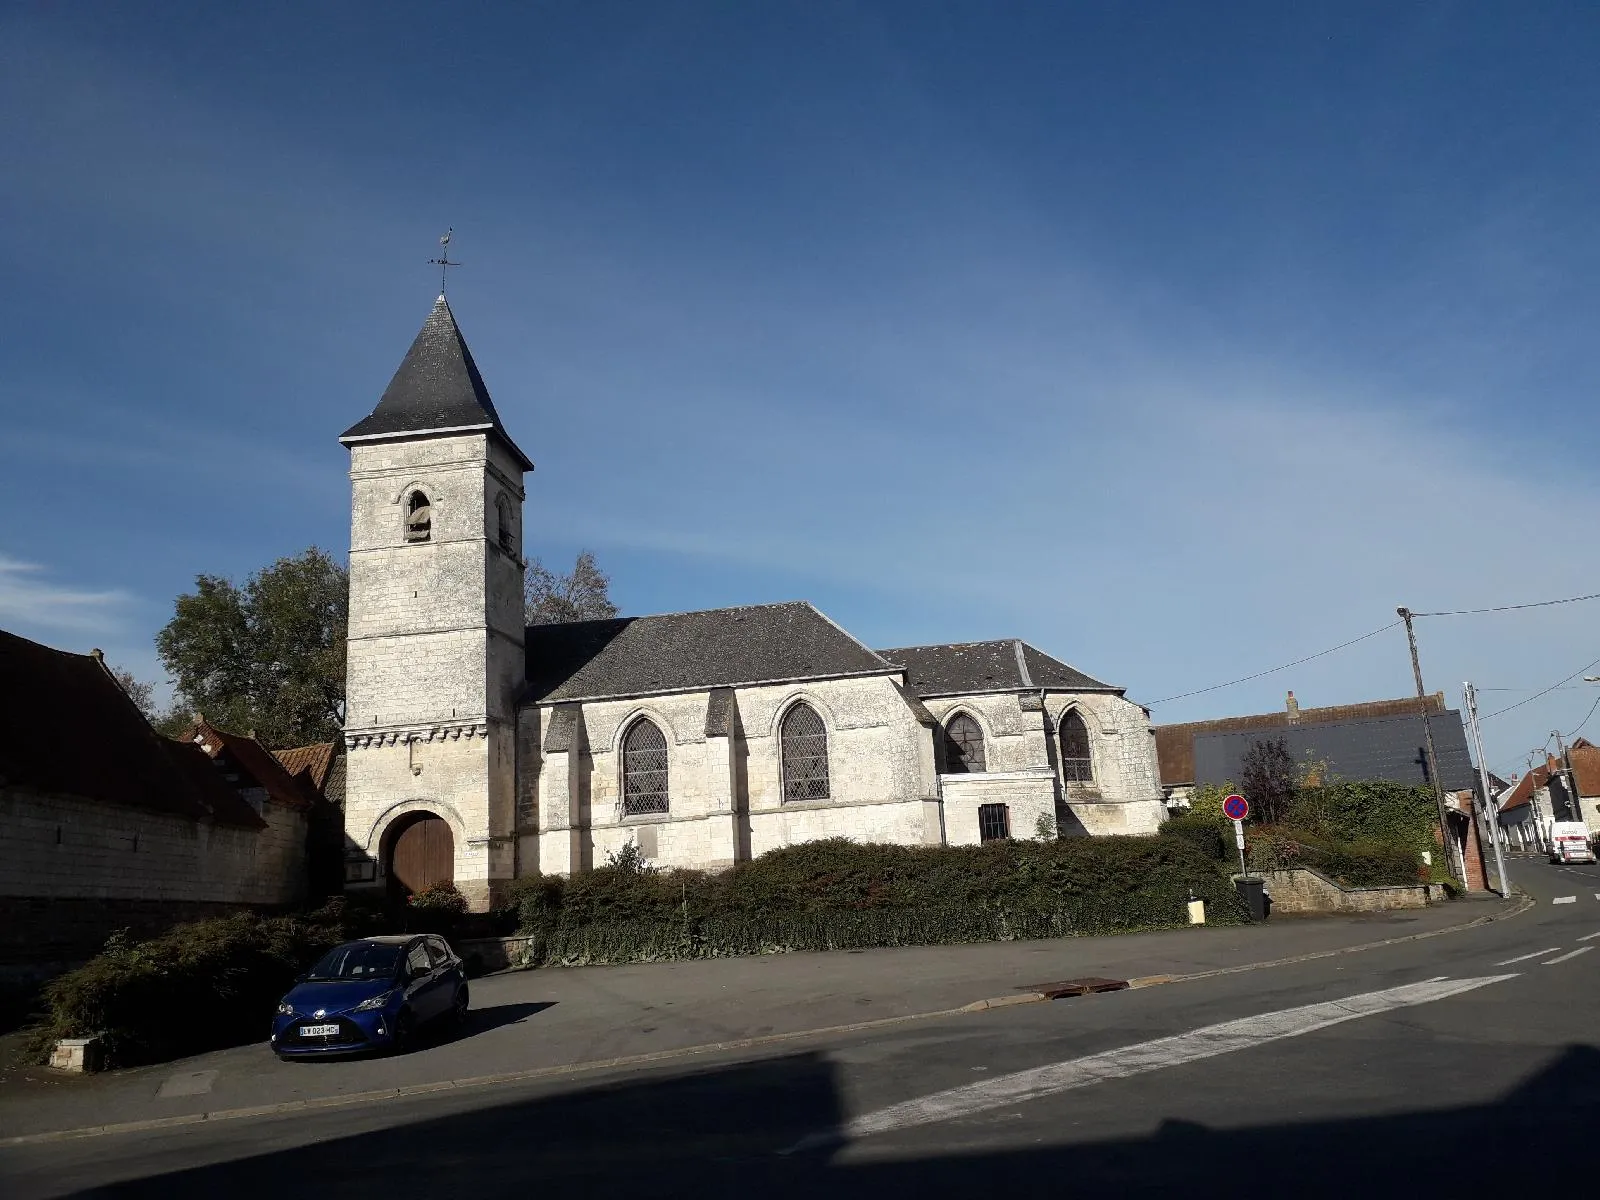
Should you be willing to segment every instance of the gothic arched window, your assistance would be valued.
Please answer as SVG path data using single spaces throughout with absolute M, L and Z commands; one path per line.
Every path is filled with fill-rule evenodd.
M 1075 710 L 1069 710 L 1060 723 L 1060 743 L 1063 777 L 1066 782 L 1089 783 L 1093 781 L 1093 763 L 1088 729 L 1081 715 Z
M 428 496 L 419 489 L 411 492 L 406 501 L 404 532 L 405 541 L 412 543 L 428 542 L 431 538 L 431 507 Z
M 496 498 L 497 526 L 497 538 L 500 549 L 508 554 L 514 553 L 515 542 L 512 521 L 511 503 L 503 493 Z
M 808 704 L 801 702 L 794 705 L 784 717 L 780 729 L 783 793 L 784 802 L 825 799 L 830 797 L 826 730 L 820 715 Z
M 668 756 L 666 739 L 660 729 L 647 718 L 640 718 L 627 731 L 622 744 L 623 811 L 625 816 L 668 812 Z
M 946 773 L 981 773 L 986 771 L 986 760 L 983 734 L 981 728 L 974 718 L 965 713 L 958 713 L 951 718 L 944 728 L 944 753 Z

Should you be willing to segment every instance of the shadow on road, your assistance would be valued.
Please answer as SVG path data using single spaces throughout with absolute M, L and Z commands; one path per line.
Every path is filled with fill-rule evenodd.
M 528 1018 L 555 1006 L 555 1001 L 510 1003 L 482 1008 L 471 1009 L 462 1023 L 440 1022 L 425 1031 L 418 1049 L 451 1044 L 509 1025 L 521 1023 Z
M 1271 1195 L 1348 1200 L 1455 1193 L 1463 1196 L 1549 1194 L 1567 1182 L 1589 1195 L 1594 1175 L 1591 1132 L 1600 1116 L 1600 1051 L 1576 1047 L 1495 1103 L 1369 1118 L 1224 1130 L 1170 1120 L 1148 1137 L 941 1157 L 937 1124 L 901 1146 L 895 1161 L 851 1162 L 832 1150 L 786 1156 L 777 1153 L 807 1135 L 837 1126 L 841 1111 L 835 1070 L 822 1056 L 810 1054 L 519 1102 L 146 1178 L 86 1194 L 160 1198 L 229 1195 L 306 1195 L 352 1197 L 405 1195 L 560 1196 L 825 1197 L 1029 1197 L 1158 1195 L 1176 1198 Z M 1091 1087 L 1069 1102 L 1093 1106 L 1101 1089 Z M 1418 1080 L 1418 1103 L 1440 1101 Z

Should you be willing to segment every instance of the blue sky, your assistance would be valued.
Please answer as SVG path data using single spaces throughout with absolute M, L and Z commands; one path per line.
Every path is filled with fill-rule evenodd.
M 504 417 L 539 468 L 529 481 L 529 546 L 554 565 L 592 547 L 630 613 L 807 597 L 876 646 L 1019 635 L 1150 702 L 1306 655 L 1391 622 L 1396 605 L 1445 610 L 1600 592 L 1592 547 L 1600 76 L 1591 69 L 1600 13 L 1592 4 L 1262 4 L 772 3 L 236 6 L 12 3 L 0 11 L 0 400 L 1 626 L 73 650 L 98 645 L 149 678 L 160 674 L 149 640 L 198 571 L 241 575 L 284 553 L 346 544 L 345 428 L 370 410 L 432 302 L 437 234 L 456 227 L 452 302 Z M 1501 616 L 1432 619 L 1419 627 L 1430 686 L 1539 689 L 1600 657 L 1600 601 Z M 1399 630 L 1264 680 L 1155 708 L 1160 721 L 1276 708 L 1290 686 L 1306 705 L 1406 694 L 1410 667 Z M 1577 683 L 1488 722 L 1491 764 L 1508 771 L 1552 730 L 1578 727 L 1600 692 Z M 1532 693 L 1486 693 L 1488 711 Z

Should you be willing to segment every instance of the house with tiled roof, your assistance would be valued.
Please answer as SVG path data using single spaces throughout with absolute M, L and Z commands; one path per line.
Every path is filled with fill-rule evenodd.
M 204 736 L 173 740 L 157 733 L 110 673 L 98 651 L 85 655 L 63 652 L 0 630 L 0 969 L 32 970 L 88 956 L 118 927 L 153 932 L 180 921 L 252 906 L 279 906 L 305 897 L 308 819 L 314 802 L 258 743 L 204 727 Z M 239 763 L 269 775 L 272 787 L 258 790 Z
M 1499 796 L 1499 823 L 1508 841 L 1519 849 L 1544 850 L 1549 846 L 1551 824 L 1557 821 L 1584 820 L 1592 839 L 1600 836 L 1600 748 L 1580 736 L 1569 749 L 1566 761 L 1555 755 L 1547 755 L 1543 763 L 1535 765 Z M 1568 760 L 1571 768 L 1569 783 Z
M 533 465 L 502 422 L 447 302 L 440 297 L 373 412 L 346 431 L 352 495 L 344 812 L 350 886 L 410 890 L 449 879 L 480 907 L 518 876 L 578 871 L 631 844 L 662 866 L 727 867 L 776 847 L 827 837 L 921 845 L 1068 834 L 1153 833 L 1165 815 L 1147 712 L 1115 687 L 1019 639 L 874 650 L 805 601 L 527 627 L 522 618 L 525 477 Z

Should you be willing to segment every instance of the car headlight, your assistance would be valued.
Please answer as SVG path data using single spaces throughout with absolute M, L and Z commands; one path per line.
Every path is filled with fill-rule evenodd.
M 293 1006 L 286 1002 L 280 1002 L 277 1008 L 278 1014 L 291 1016 L 295 1015 L 295 1010 Z
M 354 1012 L 365 1012 L 383 1009 L 393 998 L 395 992 L 391 991 L 380 994 L 360 1003 L 350 1011 Z

